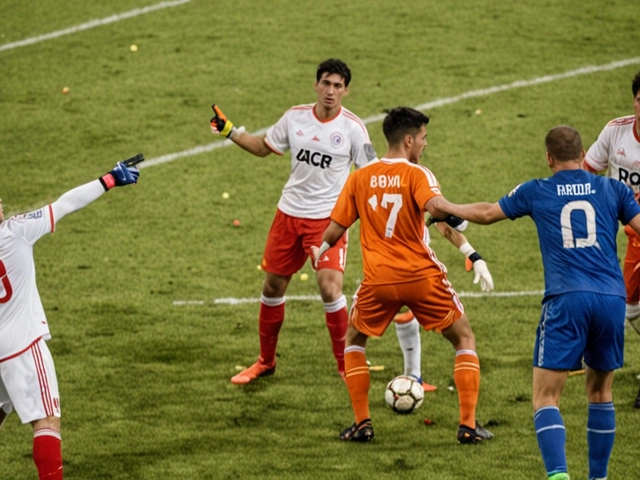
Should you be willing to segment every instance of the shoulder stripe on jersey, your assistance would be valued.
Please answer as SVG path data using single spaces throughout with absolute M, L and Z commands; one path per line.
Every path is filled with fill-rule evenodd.
M 607 127 L 614 126 L 620 126 L 627 125 L 634 122 L 635 120 L 635 115 L 631 115 L 629 116 L 620 117 L 610 121 L 607 125 Z
M 427 178 L 428 182 L 431 187 L 439 187 L 438 181 L 437 180 L 435 176 L 429 169 L 422 165 L 409 162 L 407 162 L 409 166 L 413 168 L 417 168 L 423 172 Z
M 360 126 L 360 127 L 367 136 L 367 138 L 369 138 L 368 133 L 368 131 L 366 127 L 360 118 L 348 110 L 343 108 L 343 110 L 345 117 L 353 121 Z
M 48 205 L 51 228 L 50 226 L 50 232 L 53 233 L 55 229 L 55 225 L 53 209 L 51 204 Z
M 303 110 L 301 111 L 307 110 L 311 110 L 313 106 L 313 104 L 305 104 L 301 105 L 297 105 L 290 108 L 289 110 Z

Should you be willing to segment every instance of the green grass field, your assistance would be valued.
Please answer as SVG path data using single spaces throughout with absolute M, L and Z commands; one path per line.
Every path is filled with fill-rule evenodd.
M 152 0 L 0 2 L 0 194 L 7 214 L 27 211 L 55 200 L 62 193 L 111 169 L 117 161 L 143 151 L 148 160 L 137 186 L 110 192 L 97 202 L 59 222 L 56 233 L 41 240 L 36 248 L 39 289 L 54 333 L 49 345 L 56 362 L 62 400 L 65 479 L 411 479 L 544 479 L 545 475 L 534 432 L 531 408 L 531 357 L 541 297 L 544 283 L 534 224 L 528 220 L 467 229 L 468 238 L 488 262 L 496 287 L 496 296 L 462 296 L 476 335 L 483 368 L 478 420 L 491 425 L 495 440 L 473 447 L 456 444 L 458 397 L 446 388 L 452 383 L 453 348 L 436 334 L 423 334 L 423 374 L 439 387 L 412 416 L 396 416 L 383 402 L 385 383 L 402 371 L 402 358 L 393 329 L 368 343 L 368 359 L 386 370 L 372 373 L 371 408 L 377 438 L 369 445 L 343 444 L 336 435 L 353 420 L 348 395 L 335 369 L 320 302 L 290 300 L 280 342 L 277 374 L 240 389 L 228 379 L 258 356 L 257 303 L 215 303 L 216 298 L 258 298 L 263 274 L 256 268 L 289 166 L 289 156 L 257 159 L 234 146 L 221 148 L 209 131 L 210 103 L 217 102 L 231 120 L 253 132 L 269 127 L 290 105 L 314 102 L 315 67 L 327 57 L 343 58 L 354 74 L 345 106 L 365 119 L 378 154 L 386 148 L 378 117 L 387 107 L 429 105 L 428 147 L 423 162 L 435 172 L 448 199 L 459 202 L 495 200 L 526 179 L 547 176 L 543 138 L 549 128 L 562 123 L 577 127 L 588 147 L 611 118 L 632 113 L 631 79 L 640 67 L 636 4 L 625 0 L 572 0 L 417 2 L 372 0 L 297 2 L 292 0 L 217 2 L 196 0 L 23 46 L 3 46 L 157 4 Z M 627 334 L 626 363 L 616 377 L 617 435 L 610 467 L 610 479 L 637 478 L 640 467 L 637 451 L 640 410 L 632 409 L 640 372 L 640 336 Z M 571 478 L 587 478 L 585 377 L 570 377 L 561 404 L 568 435 L 567 452 Z M 0 432 L 0 479 L 23 480 L 37 477 L 31 458 L 32 431 L 13 414 Z M 462 295 L 477 291 L 459 253 L 441 237 L 432 241 L 440 259 L 449 266 L 451 282 Z M 357 228 L 352 229 L 344 292 L 350 298 L 362 274 Z M 289 296 L 318 294 L 309 265 L 310 281 L 292 279 Z M 205 151 L 162 163 L 153 160 L 198 147 Z

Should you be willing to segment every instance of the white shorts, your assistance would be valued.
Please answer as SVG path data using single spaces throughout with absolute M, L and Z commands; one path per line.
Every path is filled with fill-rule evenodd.
M 53 360 L 45 341 L 41 338 L 19 355 L 0 362 L 0 408 L 10 413 L 12 406 L 24 424 L 52 416 L 61 417 L 58 386 Z

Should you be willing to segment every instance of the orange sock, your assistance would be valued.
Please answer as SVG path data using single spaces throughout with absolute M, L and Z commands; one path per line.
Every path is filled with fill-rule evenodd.
M 480 367 L 479 360 L 475 352 L 471 350 L 463 350 L 456 353 L 454 369 L 454 381 L 458 392 L 460 412 L 460 424 L 474 429 L 476 425 L 475 413 L 479 395 L 480 375 Z
M 357 424 L 366 419 L 370 418 L 368 395 L 370 384 L 370 375 L 368 366 L 366 362 L 365 349 L 357 346 L 350 346 L 345 349 L 345 366 L 346 382 L 350 397 L 355 417 L 355 423 Z

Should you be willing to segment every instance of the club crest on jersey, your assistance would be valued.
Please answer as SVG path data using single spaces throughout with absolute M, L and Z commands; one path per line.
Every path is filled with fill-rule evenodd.
M 333 147 L 338 148 L 342 146 L 344 142 L 344 139 L 341 133 L 337 132 L 334 133 L 330 135 L 330 142 Z
M 297 153 L 296 158 L 298 161 L 306 163 L 313 166 L 323 168 L 321 169 L 330 168 L 330 164 L 332 160 L 331 156 L 320 152 L 312 151 L 306 149 L 302 149 Z

